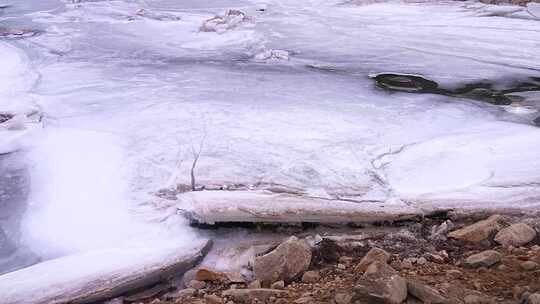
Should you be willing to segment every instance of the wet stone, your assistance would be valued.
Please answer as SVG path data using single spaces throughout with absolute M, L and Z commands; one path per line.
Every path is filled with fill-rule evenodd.
M 435 82 L 416 75 L 398 74 L 379 74 L 373 77 L 379 87 L 387 89 L 396 91 L 411 92 L 419 93 L 420 92 L 434 92 L 438 88 L 438 84 Z

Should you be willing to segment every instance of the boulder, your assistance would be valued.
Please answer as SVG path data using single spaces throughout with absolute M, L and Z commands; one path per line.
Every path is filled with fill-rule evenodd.
M 311 262 L 312 254 L 310 247 L 306 242 L 293 236 L 288 239 L 272 251 L 262 256 L 255 258 L 253 270 L 255 278 L 259 280 L 264 284 L 270 284 L 279 280 L 290 281 L 302 275 L 308 268 Z
M 383 263 L 387 263 L 391 255 L 384 250 L 376 247 L 373 247 L 362 259 L 359 263 L 355 268 L 355 272 L 357 272 L 364 273 L 370 264 L 376 261 Z
M 522 246 L 532 241 L 536 236 L 536 232 L 533 228 L 526 224 L 522 223 L 518 223 L 510 226 L 499 231 L 496 235 L 494 241 L 504 246 L 513 246 L 517 247 Z
M 488 250 L 472 255 L 467 258 L 464 262 L 465 266 L 473 268 L 484 267 L 489 267 L 501 261 L 502 256 L 499 252 L 492 250 Z
M 408 293 L 413 296 L 419 299 L 424 303 L 438 304 L 439 303 L 444 303 L 448 300 L 441 296 L 439 292 L 435 289 L 425 285 L 419 282 L 411 280 L 407 280 L 407 285 Z
M 375 261 L 369 265 L 364 274 L 358 281 L 356 286 L 354 288 L 355 293 L 354 298 L 355 301 L 370 303 L 395 304 L 402 303 L 407 297 L 407 282 L 392 268 L 387 264 L 379 261 Z
M 230 289 L 222 292 L 222 296 L 231 298 L 235 301 L 242 303 L 250 303 L 256 298 L 261 301 L 265 302 L 271 297 L 277 298 L 286 296 L 288 293 L 287 291 L 274 289 L 267 289 L 262 288 L 258 289 Z
M 500 230 L 503 229 L 506 224 L 505 218 L 500 215 L 492 215 L 487 219 L 477 222 L 473 224 L 457 230 L 451 232 L 447 235 L 451 238 L 457 239 L 465 242 L 474 243 L 478 243 L 489 238 L 494 234 Z

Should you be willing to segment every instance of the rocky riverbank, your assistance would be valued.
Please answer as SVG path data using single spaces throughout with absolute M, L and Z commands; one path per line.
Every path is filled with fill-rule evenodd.
M 398 227 L 322 228 L 297 233 L 278 244 L 259 245 L 249 249 L 253 255 L 239 272 L 225 272 L 201 266 L 185 274 L 179 286 L 184 285 L 184 289 L 168 292 L 159 288 L 122 298 L 115 299 L 112 303 L 151 303 L 155 304 L 202 303 L 214 304 L 225 303 L 334 303 L 338 304 L 361 303 L 524 303 L 532 304 L 540 303 L 540 282 L 538 278 L 540 271 L 540 220 L 534 217 L 493 215 L 480 218 L 475 216 L 463 218 L 453 215 L 446 217 L 427 219 L 420 223 L 407 223 Z

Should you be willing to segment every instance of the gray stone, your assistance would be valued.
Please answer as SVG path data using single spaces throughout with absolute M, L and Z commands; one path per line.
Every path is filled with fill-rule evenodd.
M 474 243 L 478 243 L 489 238 L 490 236 L 503 229 L 506 224 L 505 218 L 500 215 L 492 215 L 487 219 L 477 222 L 473 224 L 457 230 L 451 232 L 447 235 L 451 238 L 457 239 L 465 242 Z
M 473 268 L 484 267 L 489 267 L 501 261 L 502 256 L 499 252 L 492 250 L 488 250 L 472 255 L 465 260 L 464 263 L 465 266 Z
M 281 290 L 285 288 L 285 282 L 282 280 L 275 282 L 271 284 L 271 287 L 272 289 L 276 289 Z
M 295 279 L 307 270 L 311 262 L 312 256 L 311 248 L 309 246 L 306 242 L 293 236 L 288 239 L 272 251 L 262 256 L 255 258 L 254 267 L 254 276 L 264 284 L 270 284 L 279 280 L 289 281 Z
M 519 223 L 520 224 L 515 224 L 501 230 L 497 233 L 494 240 L 498 243 L 504 246 L 513 246 L 517 247 L 522 246 L 530 242 L 534 239 L 536 235 L 536 231 L 531 227 L 527 224 Z
M 188 285 L 188 287 L 192 288 L 196 290 L 198 290 L 202 289 L 206 287 L 206 283 L 202 281 L 195 280 L 191 280 Z
M 402 303 L 407 297 L 407 284 L 406 280 L 399 276 L 397 272 L 387 264 L 379 261 L 375 261 L 369 265 L 364 274 L 358 281 L 354 289 L 355 293 L 353 300 L 357 301 L 371 303 L 396 304 Z
M 178 297 L 185 297 L 194 296 L 196 292 L 196 289 L 192 288 L 185 288 L 187 289 L 180 290 L 177 294 Z
M 535 293 L 531 295 L 528 298 L 526 303 L 529 304 L 540 304 L 540 293 Z
M 435 289 L 425 285 L 419 282 L 411 280 L 407 280 L 407 285 L 408 293 L 421 300 L 425 303 L 433 303 L 431 304 L 445 303 L 446 299 L 440 295 L 440 293 Z
M 302 277 L 302 282 L 307 283 L 314 283 L 320 280 L 320 277 L 319 272 L 315 271 L 306 271 Z
M 496 302 L 492 299 L 486 296 L 482 295 L 467 295 L 464 299 L 464 303 L 467 304 L 495 304 Z

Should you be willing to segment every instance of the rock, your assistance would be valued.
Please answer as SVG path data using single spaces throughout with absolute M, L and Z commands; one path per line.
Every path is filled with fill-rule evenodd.
M 361 260 L 357 266 L 355 268 L 354 272 L 364 273 L 371 263 L 378 261 L 382 263 L 387 263 L 391 255 L 384 250 L 376 247 L 373 247 Z
M 207 304 L 222 304 L 223 302 L 223 300 L 221 298 L 216 295 L 212 294 L 208 295 L 205 295 L 204 298 L 205 299 Z
M 261 289 L 230 289 L 223 292 L 222 295 L 223 296 L 229 297 L 236 301 L 243 303 L 251 303 L 252 300 L 256 298 L 263 302 L 268 300 L 271 297 L 279 298 L 285 296 L 289 293 L 283 290 L 269 289 L 259 288 Z
M 206 287 L 206 283 L 203 281 L 193 280 L 189 282 L 188 287 L 192 288 L 193 289 L 198 290 L 202 289 Z
M 522 223 L 518 223 L 510 226 L 499 231 L 496 235 L 494 241 L 504 246 L 513 246 L 517 247 L 522 246 L 532 241 L 536 237 L 536 232 L 533 228 L 526 224 Z
M 538 263 L 531 261 L 525 261 L 527 262 L 523 262 L 520 266 L 523 270 L 528 271 L 534 270 L 538 268 Z
M 422 257 L 421 257 L 417 259 L 417 264 L 420 265 L 425 265 L 427 262 L 426 258 Z
M 351 303 L 353 297 L 351 294 L 347 293 L 337 293 L 334 298 L 334 302 L 337 304 L 347 304 Z
M 485 296 L 477 295 L 467 295 L 464 299 L 464 303 L 467 304 L 495 304 L 495 301 L 492 299 Z
M 406 269 L 410 269 L 414 267 L 412 262 L 411 259 L 407 258 L 402 261 L 400 266 L 402 267 L 400 268 Z
M 528 298 L 526 303 L 529 304 L 540 304 L 540 293 L 535 293 L 531 295 Z
M 452 238 L 471 243 L 478 243 L 489 238 L 492 235 L 504 228 L 504 226 L 506 223 L 505 219 L 500 215 L 492 215 L 487 219 L 477 222 L 473 224 L 457 230 L 453 231 L 448 234 L 449 237 Z
M 271 286 L 272 289 L 276 289 L 281 290 L 285 288 L 285 282 L 281 280 L 281 281 L 274 282 Z
M 452 269 L 447 271 L 447 274 L 453 278 L 458 278 L 462 276 L 464 274 L 461 271 Z
M 452 221 L 448 220 L 437 226 L 432 226 L 431 231 L 429 238 L 433 240 L 446 240 L 446 236 L 448 232 L 449 231 L 453 229 L 455 225 L 454 225 Z
M 280 280 L 289 281 L 294 279 L 299 276 L 307 270 L 311 262 L 312 254 L 310 247 L 306 242 L 293 236 L 288 239 L 271 252 L 259 257 L 255 257 L 254 268 L 254 277 L 264 283 L 271 283 Z
M 285 61 L 289 60 L 289 52 L 288 52 L 284 50 L 267 50 L 257 54 L 254 58 L 255 60 L 260 61 L 272 61 L 285 60 Z
M 216 272 L 205 268 L 202 268 L 197 271 L 195 276 L 195 280 L 202 281 L 208 281 L 212 282 L 221 281 L 225 280 L 227 278 L 225 274 L 220 272 Z
M 364 274 L 358 281 L 356 286 L 354 288 L 355 294 L 353 299 L 356 301 L 371 303 L 376 303 L 395 304 L 402 303 L 407 297 L 407 282 L 392 268 L 387 263 L 376 261 L 369 265 Z
M 238 10 L 228 10 L 224 15 L 220 16 L 216 16 L 205 21 L 201 27 L 199 31 L 206 32 L 211 32 L 224 33 L 225 31 L 233 28 L 245 21 L 248 20 L 246 14 Z
M 229 283 L 244 283 L 246 282 L 242 274 L 237 272 L 226 272 L 224 274 L 226 278 Z
M 260 281 L 259 280 L 255 280 L 251 282 L 250 282 L 247 287 L 250 289 L 260 289 L 261 287 L 262 286 Z
M 307 283 L 314 283 L 320 280 L 320 277 L 319 272 L 315 271 L 306 271 L 302 277 L 302 282 Z
M 251 281 L 248 285 L 248 288 L 251 289 L 256 289 L 261 288 L 262 284 L 261 286 L 261 281 L 257 280 L 253 280 L 255 281 Z
M 464 263 L 465 266 L 474 268 L 483 267 L 489 267 L 501 261 L 502 256 L 499 252 L 492 250 L 488 250 L 472 255 L 465 260 Z
M 434 92 L 438 87 L 437 83 L 417 75 L 384 73 L 371 76 L 376 82 L 379 87 L 386 89 L 398 91 L 411 92 Z
M 301 297 L 294 301 L 295 304 L 305 304 L 314 303 L 314 299 L 311 297 Z
M 433 303 L 431 304 L 445 303 L 446 299 L 440 295 L 440 293 L 435 289 L 416 281 L 408 280 L 407 283 L 407 287 L 408 293 L 415 297 L 419 299 L 424 303 Z
M 196 289 L 192 288 L 185 288 L 187 289 L 180 290 L 177 294 L 177 296 L 181 298 L 181 297 L 185 297 L 194 296 L 195 292 L 196 294 Z

